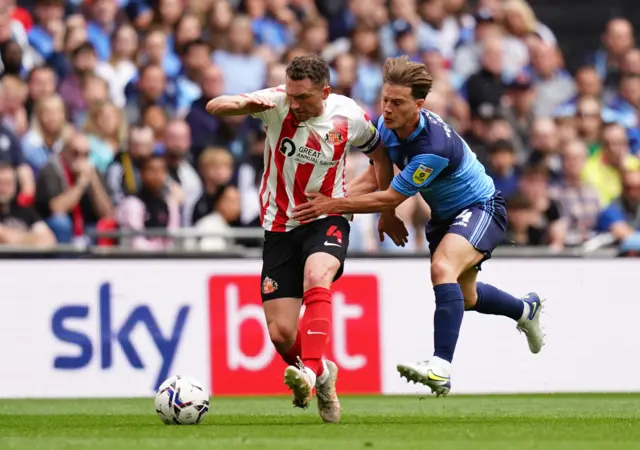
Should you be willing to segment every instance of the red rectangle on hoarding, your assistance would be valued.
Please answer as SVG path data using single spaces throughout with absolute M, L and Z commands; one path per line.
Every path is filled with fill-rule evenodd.
M 285 394 L 287 390 L 283 383 L 284 370 L 286 366 L 270 341 L 261 303 L 259 275 L 215 275 L 209 279 L 209 298 L 211 383 L 213 395 L 252 395 Z M 373 275 L 343 275 L 332 287 L 333 325 L 331 338 L 325 355 L 340 367 L 338 386 L 339 393 L 381 393 L 381 387 L 378 279 Z

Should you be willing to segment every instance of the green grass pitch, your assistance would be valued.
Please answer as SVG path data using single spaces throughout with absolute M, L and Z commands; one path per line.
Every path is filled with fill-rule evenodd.
M 306 411 L 294 409 L 286 397 L 254 398 L 213 398 L 211 410 L 200 426 L 166 426 L 156 417 L 152 399 L 64 400 L 0 400 L 0 449 L 87 449 L 91 450 L 146 449 L 281 449 L 310 450 L 364 449 L 511 450 L 538 449 L 545 450 L 640 449 L 640 394 L 594 395 L 451 396 L 446 398 L 407 396 L 383 397 L 342 397 L 343 420 L 340 425 L 323 425 L 315 410 L 315 403 Z

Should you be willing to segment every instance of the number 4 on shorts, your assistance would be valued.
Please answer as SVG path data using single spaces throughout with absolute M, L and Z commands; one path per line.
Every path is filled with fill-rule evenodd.
M 342 242 L 342 234 L 338 227 L 334 225 L 331 225 L 327 231 L 326 236 L 334 237 L 337 238 L 338 242 Z

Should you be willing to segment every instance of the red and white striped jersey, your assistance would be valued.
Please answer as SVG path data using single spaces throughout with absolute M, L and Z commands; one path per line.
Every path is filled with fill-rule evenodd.
M 351 145 L 367 153 L 375 149 L 380 141 L 379 133 L 366 114 L 351 98 L 331 93 L 325 102 L 322 115 L 300 123 L 295 120 L 287 102 L 284 86 L 254 92 L 246 95 L 270 99 L 277 106 L 273 109 L 252 115 L 264 121 L 267 137 L 265 147 L 265 169 L 260 188 L 261 222 L 264 229 L 277 232 L 287 232 L 298 226 L 300 222 L 291 219 L 293 208 L 307 201 L 306 192 L 319 192 L 328 197 L 339 198 L 346 196 L 344 175 L 346 152 Z

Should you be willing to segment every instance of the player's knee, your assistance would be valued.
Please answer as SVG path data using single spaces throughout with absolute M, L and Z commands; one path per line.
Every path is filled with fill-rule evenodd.
M 277 321 L 277 320 L 268 324 L 268 329 L 271 341 L 276 349 L 279 353 L 286 353 L 295 343 L 297 331 L 297 325 L 287 323 L 284 321 Z
M 435 285 L 447 283 L 457 283 L 458 274 L 454 265 L 449 263 L 446 259 L 432 261 L 430 270 L 432 283 Z
M 339 269 L 340 263 L 336 258 L 332 258 L 335 260 L 323 261 L 313 264 L 307 264 L 304 271 L 304 291 L 316 287 L 322 287 L 329 288 L 333 281 L 335 275 Z

